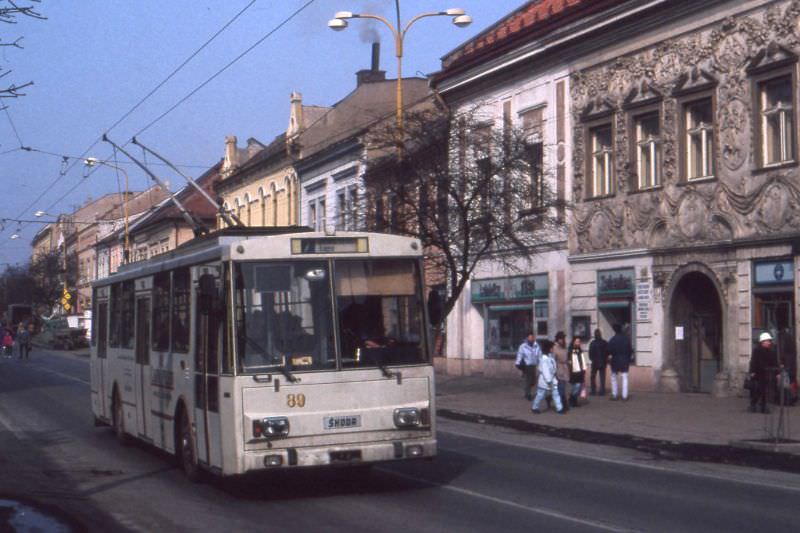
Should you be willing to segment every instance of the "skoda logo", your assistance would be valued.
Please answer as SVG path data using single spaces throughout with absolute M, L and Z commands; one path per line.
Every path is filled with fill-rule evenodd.
M 779 281 L 783 279 L 784 275 L 784 268 L 782 264 L 779 263 L 775 265 L 774 270 L 774 278 Z

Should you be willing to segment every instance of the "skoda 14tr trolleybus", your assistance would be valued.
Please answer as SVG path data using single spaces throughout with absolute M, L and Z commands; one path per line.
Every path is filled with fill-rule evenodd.
M 120 441 L 135 437 L 174 454 L 189 477 L 196 479 L 203 470 L 222 476 L 264 469 L 336 465 L 364 465 L 380 461 L 430 457 L 436 454 L 434 418 L 434 372 L 429 358 L 423 297 L 420 241 L 384 234 L 349 233 L 332 236 L 295 229 L 273 230 L 237 228 L 209 235 L 146 261 L 123 265 L 117 273 L 94 283 L 91 364 L 91 400 L 96 422 L 111 425 Z

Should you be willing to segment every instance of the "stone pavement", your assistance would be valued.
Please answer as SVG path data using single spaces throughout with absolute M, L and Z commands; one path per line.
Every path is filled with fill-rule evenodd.
M 777 450 L 773 444 L 767 448 L 753 441 L 775 437 L 779 419 L 777 406 L 770 406 L 771 414 L 748 413 L 749 398 L 745 397 L 715 398 L 708 394 L 632 392 L 628 402 L 610 401 L 607 397 L 589 396 L 584 405 L 561 416 L 550 410 L 538 415 L 531 413 L 531 403 L 523 398 L 522 379 L 487 378 L 480 376 L 450 376 L 437 374 L 437 406 L 440 416 L 470 419 L 485 423 L 492 421 L 475 419 L 490 418 L 508 425 L 524 422 L 559 430 L 568 437 L 577 431 L 584 436 L 588 434 L 627 436 L 668 442 L 674 444 L 694 444 L 720 446 L 743 446 L 787 453 L 800 453 L 800 406 L 786 408 L 783 437 L 798 442 L 785 444 Z M 557 436 L 558 431 L 548 431 Z

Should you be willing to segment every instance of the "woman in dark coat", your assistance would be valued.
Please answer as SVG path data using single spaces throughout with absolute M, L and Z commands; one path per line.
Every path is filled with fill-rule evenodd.
M 578 337 L 573 337 L 569 350 L 568 360 L 570 369 L 570 375 L 569 379 L 570 385 L 570 395 L 569 402 L 571 407 L 578 407 L 580 394 L 585 381 L 586 368 L 588 364 L 586 355 L 581 346 L 581 339 Z

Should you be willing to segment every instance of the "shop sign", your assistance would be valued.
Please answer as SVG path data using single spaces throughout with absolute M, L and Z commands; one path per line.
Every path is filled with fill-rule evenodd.
M 476 303 L 521 300 L 546 299 L 548 294 L 547 274 L 537 274 L 539 275 L 475 280 L 471 283 L 471 300 Z
M 620 269 L 601 271 L 598 272 L 598 296 L 634 296 L 634 269 Z
M 784 261 L 762 262 L 755 264 L 755 285 L 761 285 L 793 284 L 794 279 L 794 266 L 792 260 Z

